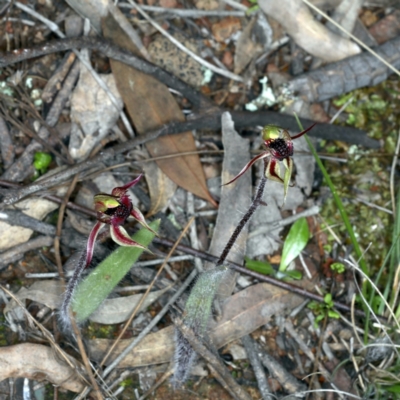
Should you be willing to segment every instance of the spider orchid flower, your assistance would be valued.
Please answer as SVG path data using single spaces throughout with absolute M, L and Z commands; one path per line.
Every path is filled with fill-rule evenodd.
M 265 162 L 265 176 L 270 179 L 282 183 L 284 186 L 284 196 L 283 205 L 285 202 L 293 167 L 293 161 L 291 157 L 293 156 L 293 140 L 300 137 L 312 129 L 316 124 L 312 125 L 295 136 L 290 136 L 287 130 L 275 125 L 268 125 L 263 128 L 262 132 L 262 136 L 266 150 L 252 159 L 232 180 L 225 184 L 226 185 L 234 182 L 240 177 L 258 160 L 268 158 Z M 282 163 L 285 169 L 283 175 L 281 169 L 280 163 Z
M 150 231 L 157 235 L 147 224 L 144 217 L 138 208 L 133 205 L 129 197 L 126 193 L 127 190 L 137 184 L 141 178 L 143 174 L 140 174 L 136 179 L 121 187 L 115 187 L 110 194 L 101 193 L 94 196 L 94 204 L 98 221 L 93 228 L 89 236 L 87 245 L 86 262 L 86 267 L 90 264 L 93 254 L 95 242 L 99 232 L 104 225 L 109 225 L 111 237 L 114 241 L 121 246 L 128 246 L 141 248 L 148 251 L 148 249 L 137 242 L 132 240 L 126 231 L 122 226 L 130 216 Z

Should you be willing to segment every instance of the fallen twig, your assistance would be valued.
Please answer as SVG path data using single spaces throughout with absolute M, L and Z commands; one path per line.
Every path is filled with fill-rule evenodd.
M 320 102 L 343 94 L 359 88 L 376 85 L 387 79 L 394 72 L 373 55 L 365 52 L 339 61 L 297 77 L 288 82 L 288 89 L 295 94 L 304 98 L 310 102 Z M 374 48 L 376 53 L 382 57 L 395 68 L 400 68 L 400 36 Z
M 241 341 L 244 346 L 249 360 L 251 364 L 258 383 L 258 385 L 262 399 L 265 400 L 271 400 L 275 397 L 271 395 L 271 390 L 269 386 L 263 367 L 260 360 L 259 354 L 250 335 L 245 335 L 247 336 L 242 337 Z

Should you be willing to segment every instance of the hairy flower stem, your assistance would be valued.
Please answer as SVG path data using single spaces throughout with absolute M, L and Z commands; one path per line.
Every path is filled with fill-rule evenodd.
M 216 267 L 223 265 L 229 253 L 239 236 L 241 232 L 256 210 L 261 203 L 267 179 L 264 172 L 259 183 L 257 190 L 256 195 L 251 205 L 246 213 L 242 218 L 236 228 L 222 252 L 216 264 Z M 265 167 L 267 163 L 264 161 Z
M 63 323 L 65 329 L 68 330 L 70 325 L 69 314 L 69 307 L 71 303 L 74 293 L 79 281 L 81 275 L 87 266 L 86 260 L 87 254 L 86 248 L 82 253 L 78 261 L 74 271 L 73 275 L 70 280 L 69 280 L 61 307 L 60 314 L 61 320 Z

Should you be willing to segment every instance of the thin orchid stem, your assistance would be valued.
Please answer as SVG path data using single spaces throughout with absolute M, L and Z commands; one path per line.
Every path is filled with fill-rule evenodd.
M 256 195 L 251 205 L 245 215 L 243 216 L 235 230 L 231 236 L 227 244 L 221 254 L 215 266 L 221 266 L 225 261 L 229 253 L 239 236 L 241 232 L 256 210 L 261 203 L 264 192 L 265 186 L 267 179 L 264 172 L 258 186 Z M 266 167 L 266 163 L 264 159 L 265 169 Z

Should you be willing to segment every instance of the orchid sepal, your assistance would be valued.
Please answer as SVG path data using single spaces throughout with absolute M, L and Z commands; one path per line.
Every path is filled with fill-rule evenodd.
M 311 130 L 316 124 L 317 123 L 312 124 L 311 126 L 297 134 L 298 135 L 292 136 L 291 137 L 292 141 L 293 140 L 298 138 L 302 136 Z
M 110 228 L 110 232 L 112 240 L 121 246 L 132 247 L 136 247 L 148 252 L 152 254 L 152 252 L 146 248 L 146 247 L 135 241 L 131 239 L 129 235 L 125 229 L 121 226 L 117 226 L 111 225 Z
M 93 227 L 91 232 L 90 232 L 87 244 L 86 251 L 86 262 L 85 260 L 86 268 L 91 263 L 93 255 L 95 243 L 97 237 L 100 230 L 104 225 L 104 223 L 99 221 Z
M 255 157 L 247 163 L 239 173 L 230 181 L 222 185 L 223 186 L 229 185 L 230 184 L 234 182 L 244 174 L 254 163 L 260 159 L 261 159 L 265 158 L 269 156 L 269 152 L 263 152 Z
M 262 130 L 262 138 L 264 141 L 273 140 L 278 138 L 281 137 L 282 133 L 283 130 L 284 132 L 284 129 L 276 125 L 266 125 Z
M 154 234 L 154 235 L 159 236 L 157 232 L 156 232 L 147 224 L 143 215 L 139 209 L 137 207 L 133 206 L 130 215 L 145 228 L 147 229 Z
M 129 189 L 137 184 L 140 180 L 143 175 L 143 173 L 141 173 L 138 177 L 124 185 L 124 186 L 114 188 L 111 193 L 113 196 L 120 197 L 124 195 L 128 189 Z

